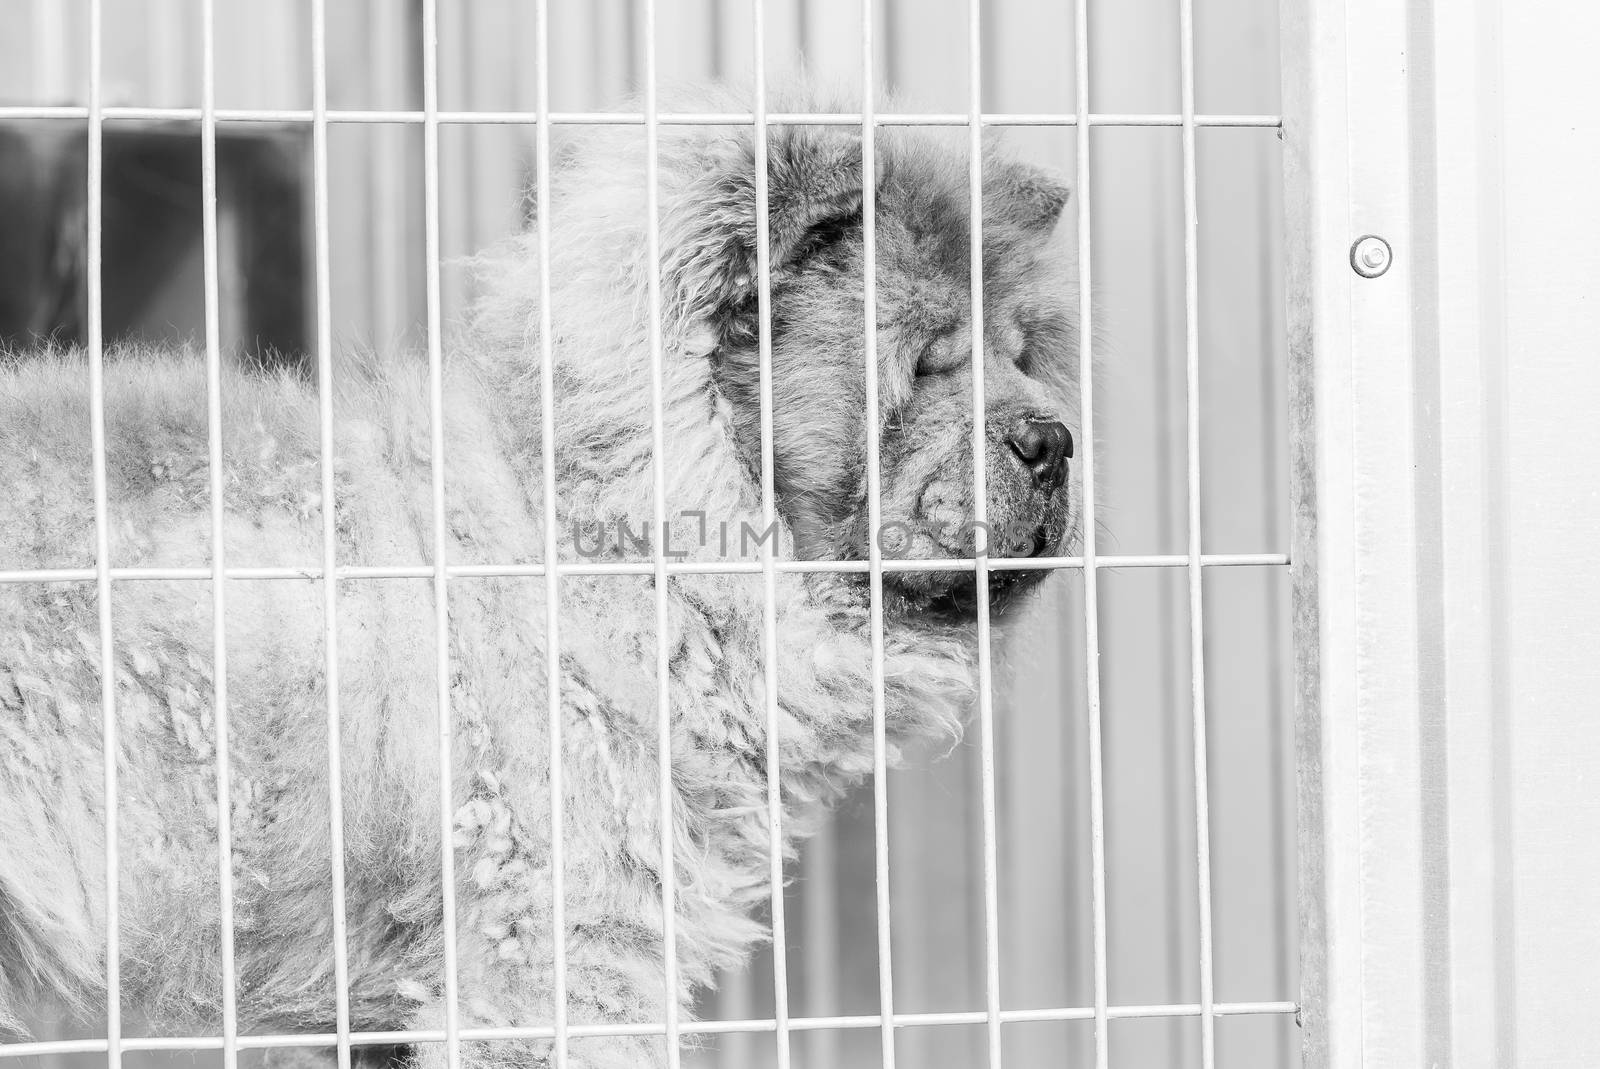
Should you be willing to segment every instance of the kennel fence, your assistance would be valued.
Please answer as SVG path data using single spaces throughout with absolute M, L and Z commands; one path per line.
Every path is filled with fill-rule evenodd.
M 211 1 L 198 5 L 198 20 L 182 5 L 151 4 L 152 40 L 163 39 L 170 51 L 175 28 L 187 20 L 199 26 L 200 107 L 171 102 L 122 106 L 107 104 L 103 72 L 107 9 L 95 1 L 86 5 L 87 95 L 85 105 L 34 102 L 0 108 L 0 119 L 32 122 L 87 122 L 86 343 L 94 412 L 97 564 L 87 569 L 0 573 L 4 581 L 94 583 L 101 601 L 101 651 L 108 664 L 113 651 L 113 622 L 109 611 L 113 584 L 136 581 L 210 581 L 215 599 L 218 738 L 226 737 L 225 652 L 222 628 L 228 582 L 250 580 L 411 579 L 433 583 L 440 667 L 442 821 L 447 837 L 454 807 L 449 803 L 448 665 L 443 662 L 449 582 L 492 574 L 542 578 L 552 593 L 547 602 L 552 646 L 558 641 L 557 603 L 560 575 L 604 572 L 604 566 L 564 564 L 547 570 L 545 567 L 351 567 L 334 559 L 330 509 L 324 515 L 326 555 L 319 569 L 269 569 L 231 566 L 221 557 L 221 514 L 214 513 L 212 531 L 218 549 L 210 569 L 116 569 L 108 557 L 111 505 L 106 496 L 101 359 L 105 344 L 101 236 L 103 232 L 104 130 L 107 124 L 140 122 L 198 123 L 202 161 L 202 291 L 213 480 L 222 477 L 220 399 L 223 380 L 223 292 L 218 216 L 216 137 L 219 125 L 246 127 L 251 124 L 310 128 L 308 161 L 312 202 L 307 258 L 312 268 L 314 322 L 310 332 L 322 400 L 323 501 L 332 500 L 334 435 L 330 382 L 335 371 L 335 238 L 340 213 L 334 209 L 329 160 L 332 157 L 331 131 L 340 126 L 421 132 L 422 258 L 421 271 L 405 265 L 402 242 L 380 224 L 372 235 L 379 271 L 398 272 L 394 285 L 372 287 L 370 328 L 377 339 L 401 320 L 404 302 L 394 294 L 406 290 L 415 271 L 426 307 L 423 332 L 432 376 L 436 561 L 443 542 L 444 469 L 439 371 L 445 347 L 443 330 L 449 285 L 443 267 L 450 241 L 442 214 L 441 148 L 451 128 L 515 128 L 518 134 L 532 133 L 535 201 L 548 196 L 549 137 L 553 126 L 637 125 L 651 146 L 661 124 L 751 125 L 762 148 L 766 128 L 784 123 L 825 123 L 862 129 L 866 167 L 870 167 L 874 138 L 901 126 L 943 128 L 979 146 L 986 131 L 1006 129 L 1057 131 L 1072 139 L 1077 251 L 1082 286 L 1079 304 L 1086 360 L 1099 342 L 1093 324 L 1099 319 L 1095 296 L 1094 155 L 1102 148 L 1095 131 L 1152 130 L 1176 134 L 1182 206 L 1172 228 L 1181 234 L 1182 330 L 1178 348 L 1183 352 L 1180 552 L 1106 554 L 1096 551 L 1093 380 L 1085 374 L 1083 435 L 1087 494 L 1086 544 L 1080 557 L 1058 558 L 1047 563 L 1081 577 L 1081 602 L 1073 623 L 1080 629 L 1086 715 L 1085 768 L 1088 770 L 1089 945 L 1082 953 L 1091 973 L 1089 1000 L 1056 999 L 1052 1005 L 1010 1005 L 1002 998 L 1002 895 L 1000 890 L 1000 809 L 994 700 L 997 674 L 990 653 L 986 613 L 980 617 L 980 654 L 985 657 L 978 719 L 977 793 L 981 803 L 982 1010 L 906 1012 L 897 998 L 891 921 L 899 903 L 891 889 L 897 882 L 890 868 L 891 813 L 882 734 L 881 661 L 878 670 L 878 764 L 872 806 L 876 1006 L 873 1013 L 790 1014 L 783 893 L 774 893 L 771 1015 L 707 1014 L 708 1020 L 684 1022 L 667 1019 L 650 1030 L 664 1036 L 675 1060 L 680 1036 L 741 1036 L 749 1033 L 772 1033 L 772 1056 L 786 1065 L 791 1035 L 837 1031 L 878 1033 L 878 1048 L 872 1058 L 892 1065 L 905 1031 L 924 1026 L 980 1028 L 990 1064 L 998 1064 L 1002 1045 L 1017 1043 L 1015 1026 L 1043 1022 L 1089 1022 L 1096 1065 L 1111 1061 L 1111 1021 L 1143 1019 L 1194 1020 L 1200 1032 L 1167 1040 L 1179 1059 L 1197 1057 L 1201 1065 L 1215 1062 L 1217 1020 L 1250 1015 L 1287 1018 L 1296 1010 L 1287 970 L 1262 1001 L 1223 1000 L 1216 997 L 1207 734 L 1208 719 L 1206 600 L 1207 568 L 1237 567 L 1281 571 L 1289 563 L 1282 552 L 1202 553 L 1201 268 L 1198 223 L 1201 170 L 1198 131 L 1202 129 L 1255 131 L 1270 138 L 1281 125 L 1274 108 L 1241 114 L 1197 112 L 1195 27 L 1190 3 L 1166 4 L 1176 16 L 1177 107 L 1136 112 L 1092 112 L 1090 12 L 1082 4 L 1072 13 L 1073 91 L 1069 97 L 1080 102 L 1080 111 L 985 111 L 987 80 L 999 64 L 987 45 L 981 5 L 955 6 L 966 26 L 967 108 L 936 112 L 880 111 L 873 93 L 863 94 L 861 111 L 827 116 L 767 114 L 764 95 L 764 54 L 768 45 L 762 3 L 752 4 L 748 35 L 755 89 L 749 114 L 663 114 L 655 105 L 662 29 L 653 4 L 643 4 L 634 46 L 641 53 L 643 108 L 633 114 L 551 108 L 550 65 L 546 62 L 552 36 L 546 3 L 523 5 L 533 22 L 524 38 L 536 52 L 531 86 L 535 106 L 441 108 L 441 25 L 446 19 L 462 19 L 463 6 L 426 4 L 416 14 L 420 106 L 329 107 L 329 11 L 323 3 L 313 4 L 308 17 L 310 107 L 252 106 L 220 109 L 217 105 L 217 10 Z M 1137 1002 L 1113 996 L 1108 918 L 1105 794 L 1098 635 L 1102 623 L 1100 572 L 1111 568 L 1180 572 L 1187 582 L 1177 600 L 1188 611 L 1181 644 L 1189 670 L 1189 735 L 1185 745 L 1193 783 L 1178 777 L 1191 797 L 1193 888 L 1187 908 L 1194 916 L 1195 998 Z M 351 1036 L 344 1005 L 336 1034 L 302 1038 L 240 1035 L 232 1011 L 231 967 L 224 970 L 229 1008 L 220 1036 L 142 1037 L 123 1034 L 116 996 L 117 935 L 114 920 L 108 931 L 108 977 L 113 994 L 105 1037 L 0 1046 L 0 1056 L 104 1052 L 114 1065 L 123 1051 L 220 1050 L 230 1066 L 239 1051 L 282 1045 L 333 1048 L 343 1064 L 352 1046 L 403 1041 L 442 1043 L 453 1051 L 463 1039 L 510 1038 L 512 1035 L 554 1038 L 559 1053 L 567 1036 L 593 1034 L 594 1029 L 568 1027 L 560 1016 L 547 1027 L 488 1033 L 458 1026 L 453 1013 L 442 1033 Z M 841 22 L 851 23 L 847 49 L 863 85 L 874 85 L 883 66 L 881 39 L 895 29 L 908 34 L 906 9 L 887 2 L 863 4 L 858 23 L 835 12 L 817 15 L 822 5 L 799 4 L 797 18 L 837 33 Z M 330 703 L 328 713 L 332 826 L 339 837 L 336 582 L 323 582 Z M 56 41 L 68 39 L 61 8 L 51 3 L 33 5 L 35 27 Z M 814 566 L 771 558 L 727 569 L 757 575 L 770 587 L 778 570 Z M 649 565 L 626 570 L 655 576 L 658 599 L 676 568 L 659 553 Z M 764 424 L 764 511 L 771 517 L 770 424 Z M 390 32 L 407 26 L 406 13 L 393 5 L 372 5 L 373 18 L 388 18 Z M 880 591 L 883 572 L 906 565 L 874 557 L 864 564 L 875 589 Z M 114 701 L 109 676 L 102 697 L 108 742 L 115 737 Z M 396 215 L 405 196 L 389 183 L 373 184 Z M 380 157 L 405 170 L 405 154 L 391 140 Z M 223 864 L 224 948 L 232 921 L 226 891 L 230 875 Z M 404 66 L 390 55 L 386 75 L 394 84 L 404 81 Z M 629 21 L 611 9 L 615 24 L 593 32 L 622 34 Z M 69 80 L 58 70 L 41 75 L 40 84 L 61 87 Z M 1274 889 L 1280 908 L 1292 895 L 1280 872 Z M 981 206 L 981 178 L 975 167 L 971 176 L 974 210 Z M 227 783 L 226 746 L 218 746 L 219 782 Z M 116 836 L 108 836 L 108 871 L 116 872 Z M 107 797 L 115 799 L 115 764 L 107 764 Z M 982 560 L 965 564 L 982 575 L 986 569 L 1009 566 Z M 451 873 L 447 854 L 443 876 L 448 916 Z M 774 858 L 773 887 L 782 887 L 782 864 Z M 59 43 L 38 50 L 40 56 L 61 55 Z M 109 886 L 110 917 L 115 918 L 115 881 Z M 447 989 L 453 990 L 454 958 L 446 969 Z M 767 618 L 769 650 L 775 648 L 771 614 Z M 1277 323 L 1268 306 L 1256 309 L 1269 323 Z M 974 286 L 974 308 L 982 304 L 981 282 Z M 869 271 L 865 299 L 870 307 L 874 292 Z M 337 888 L 341 853 L 331 858 Z M 546 493 L 553 493 L 554 474 L 546 470 Z M 181 86 L 166 86 L 174 100 L 183 97 Z M 539 245 L 546 250 L 551 236 L 541 228 Z M 1167 617 L 1179 618 L 1178 604 L 1168 604 Z M 1288 1047 L 1286 1031 L 1270 1045 Z M 225 819 L 218 834 L 225 846 L 228 833 Z M 1051 1040 L 1062 1050 L 1071 1044 L 1054 1035 Z M 167 70 L 183 67 L 169 53 Z M 1271 292 L 1270 284 L 1255 291 L 1256 298 Z M 656 447 L 660 455 L 660 421 L 656 424 Z M 974 242 L 973 257 L 981 256 L 981 242 Z M 334 955 L 340 955 L 342 939 L 335 938 Z M 1276 342 L 1265 346 L 1268 353 L 1279 351 Z M 982 361 L 981 341 L 973 360 Z M 1293 947 L 1278 947 L 1281 957 Z

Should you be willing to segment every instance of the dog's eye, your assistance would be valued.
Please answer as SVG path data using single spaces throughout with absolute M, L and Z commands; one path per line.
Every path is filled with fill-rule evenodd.
M 862 208 L 858 207 L 848 214 L 826 218 L 812 225 L 798 244 L 794 259 L 798 262 L 824 253 L 842 242 L 863 224 Z
M 927 346 L 917 363 L 916 372 L 918 377 L 933 376 L 950 372 L 960 363 L 954 339 L 947 334 L 936 339 Z

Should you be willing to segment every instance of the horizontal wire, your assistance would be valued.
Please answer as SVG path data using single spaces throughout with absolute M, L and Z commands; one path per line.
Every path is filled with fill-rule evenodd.
M 438 123 L 461 125 L 537 125 L 538 111 L 508 110 L 438 111 Z M 102 108 L 99 115 L 105 120 L 200 121 L 201 108 L 123 106 Z M 425 112 L 413 110 L 329 110 L 326 121 L 337 124 L 424 124 Z M 989 113 L 981 116 L 982 125 L 1002 127 L 1076 127 L 1082 120 L 1076 113 Z M 971 123 L 970 113 L 873 113 L 869 120 L 877 126 L 920 126 L 965 127 Z M 1178 113 L 1110 113 L 1088 115 L 1088 125 L 1099 127 L 1182 127 L 1185 117 Z M 598 112 L 552 112 L 548 120 L 554 125 L 601 126 L 643 126 L 643 113 L 602 111 Z M 312 112 L 306 109 L 216 109 L 218 122 L 311 123 Z M 755 118 L 752 112 L 660 113 L 660 125 L 691 126 L 754 126 Z M 859 127 L 864 122 L 862 113 L 831 112 L 823 113 L 769 113 L 767 125 L 830 125 Z M 89 110 L 84 106 L 0 105 L 0 119 L 87 119 Z M 1238 128 L 1282 128 L 1280 114 L 1195 114 L 1195 126 Z
M 111 569 L 112 581 L 193 581 L 214 579 L 213 570 L 205 567 L 124 567 Z M 437 569 L 430 565 L 398 565 L 394 566 L 346 566 L 335 569 L 337 580 L 434 579 Z M 98 573 L 92 568 L 0 570 L 0 584 L 76 582 L 94 581 Z M 316 566 L 226 567 L 225 578 L 236 580 L 313 580 L 323 578 L 324 568 Z M 602 576 L 653 575 L 655 568 L 650 560 L 598 563 L 565 562 L 557 565 L 557 574 Z M 987 561 L 989 571 L 1082 570 L 1083 556 L 1054 557 L 992 558 Z M 1178 554 L 1096 556 L 1096 569 L 1141 568 L 1182 568 L 1190 565 L 1190 557 Z M 947 571 L 974 571 L 977 563 L 969 558 L 901 559 L 885 558 L 881 564 L 885 572 L 913 573 Z M 509 564 L 505 565 L 451 565 L 443 570 L 448 577 L 536 577 L 545 575 L 544 564 Z M 667 564 L 668 574 L 761 574 L 761 561 L 711 561 L 673 561 Z M 1279 553 L 1205 554 L 1200 563 L 1206 567 L 1284 567 L 1292 564 L 1288 555 Z M 868 573 L 868 561 L 781 560 L 774 563 L 778 571 L 790 573 Z
M 55 1054 L 106 1052 L 109 1044 L 101 1038 L 0 1044 L 0 1059 Z M 125 1051 L 165 1051 L 222 1049 L 221 1036 L 125 1037 L 119 1046 Z M 895 1014 L 890 1024 L 896 1028 L 949 1026 L 982 1024 L 990 1018 L 986 1010 Z M 239 1049 L 304 1048 L 332 1047 L 337 1043 L 334 1033 L 238 1036 Z M 349 1033 L 350 1046 L 383 1046 L 446 1042 L 444 1029 Z M 522 1041 L 554 1038 L 554 1029 L 549 1026 L 461 1028 L 458 1037 L 464 1042 Z M 666 1026 L 659 1022 L 567 1025 L 567 1034 L 574 1038 L 665 1035 Z M 1005 1025 L 1094 1019 L 1095 1011 L 1092 1006 L 1001 1011 L 1000 1018 Z M 1203 1010 L 1197 1003 L 1108 1006 L 1105 1014 L 1113 1019 L 1199 1017 Z M 776 1032 L 776 1020 L 759 1019 L 682 1022 L 677 1029 L 683 1034 L 716 1034 Z M 791 1018 L 787 1026 L 794 1031 L 840 1030 L 881 1028 L 884 1022 L 880 1015 Z M 1217 1016 L 1294 1015 L 1300 1007 L 1291 1001 L 1215 1003 L 1211 1010 Z

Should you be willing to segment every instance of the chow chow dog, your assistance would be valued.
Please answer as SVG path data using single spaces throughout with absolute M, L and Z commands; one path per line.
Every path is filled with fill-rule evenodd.
M 777 582 L 780 842 L 768 826 L 763 576 L 677 570 L 668 584 L 666 633 L 659 636 L 648 532 L 655 514 L 645 140 L 636 126 L 575 132 L 555 161 L 549 220 L 559 545 L 544 544 L 539 245 L 530 232 L 477 260 L 481 297 L 446 354 L 446 560 L 449 565 L 572 563 L 559 582 L 566 996 L 571 1026 L 657 1023 L 656 1034 L 573 1037 L 568 1065 L 618 1068 L 660 1064 L 668 1003 L 681 1009 L 761 938 L 771 851 L 791 852 L 817 812 L 873 768 L 870 584 L 862 568 L 780 572 Z M 453 573 L 448 589 L 453 842 L 441 841 L 434 589 L 422 567 L 415 578 L 342 578 L 335 598 L 350 1018 L 354 1031 L 441 1030 L 445 1021 L 441 851 L 454 851 L 461 1027 L 548 1026 L 553 1018 L 551 828 L 544 578 Z M 773 466 L 782 554 L 825 562 L 862 561 L 881 534 L 886 558 L 971 556 L 974 530 L 967 154 L 915 131 L 882 130 L 875 155 L 877 344 L 883 532 L 867 528 L 861 132 L 846 127 L 780 126 L 769 134 Z M 335 1011 L 323 599 L 319 578 L 229 579 L 225 619 L 238 1020 L 244 1033 L 333 1032 Z M 0 582 L 0 1028 L 19 1034 L 33 1001 L 48 998 L 95 1015 L 107 993 L 100 657 L 94 582 Z M 158 1033 L 217 1031 L 221 1001 L 211 584 L 177 579 L 116 582 L 114 596 L 121 999 Z M 759 559 L 761 442 L 756 203 L 751 129 L 664 126 L 658 148 L 666 531 L 673 560 Z M 320 500 L 318 392 L 304 376 L 230 369 L 224 382 L 225 552 L 230 568 L 317 568 L 324 508 L 334 507 L 340 567 L 432 565 L 428 368 L 414 354 L 340 358 L 334 376 L 336 494 Z M 994 152 L 982 161 L 987 506 L 992 556 L 1070 553 L 1077 523 L 1074 289 L 1052 234 L 1069 192 L 1053 177 Z M 203 569 L 211 560 L 204 369 L 194 354 L 108 353 L 105 390 L 111 565 Z M 95 562 L 88 403 L 82 355 L 13 356 L 0 369 L 0 569 L 84 568 Z M 974 571 L 887 571 L 883 581 L 884 703 L 890 747 L 955 731 L 975 692 Z M 665 977 L 656 687 L 670 688 L 676 983 Z M 465 1038 L 466 1064 L 547 1065 L 551 1040 Z M 1040 571 L 994 571 L 989 592 L 1002 627 Z M 446 1045 L 424 1041 L 408 1057 L 442 1065 Z M 657 681 L 657 640 L 665 642 L 671 678 Z M 695 104 L 737 109 L 734 96 Z

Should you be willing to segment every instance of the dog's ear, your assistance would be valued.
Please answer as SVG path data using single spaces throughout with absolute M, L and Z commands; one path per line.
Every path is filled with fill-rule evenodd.
M 1017 161 L 991 156 L 985 163 L 985 186 L 984 207 L 986 218 L 998 222 L 1004 222 L 1033 233 L 1046 236 L 1054 229 L 1070 196 L 1070 189 L 1060 177 L 1050 171 Z
M 682 319 L 710 323 L 718 334 L 753 331 L 757 289 L 758 237 L 755 156 L 751 142 L 743 139 L 725 159 L 687 187 L 686 194 L 663 219 L 664 271 Z M 771 128 L 767 161 L 768 247 L 770 268 L 774 276 L 858 228 L 863 200 L 860 138 L 842 131 L 786 126 Z
M 800 127 L 779 127 L 769 142 L 768 166 L 769 254 L 774 271 L 787 267 L 843 237 L 860 222 L 863 197 L 862 153 L 859 137 L 841 132 Z M 750 246 L 753 257 L 756 235 L 752 228 Z

